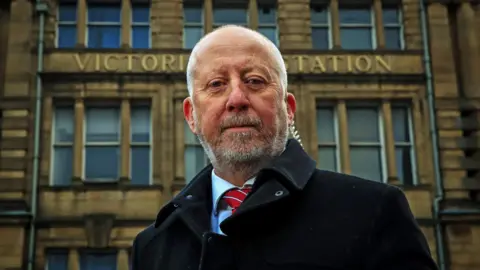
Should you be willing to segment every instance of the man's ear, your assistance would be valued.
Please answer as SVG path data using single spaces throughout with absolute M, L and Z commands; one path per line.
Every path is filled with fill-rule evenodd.
M 296 100 L 293 94 L 291 93 L 287 93 L 286 99 L 287 109 L 288 125 L 290 125 L 293 123 L 294 117 L 296 110 Z
M 189 126 L 191 131 L 195 134 L 196 134 L 196 128 L 194 118 L 193 105 L 191 97 L 188 97 L 184 99 L 183 104 L 183 110 L 185 119 L 187 122 Z

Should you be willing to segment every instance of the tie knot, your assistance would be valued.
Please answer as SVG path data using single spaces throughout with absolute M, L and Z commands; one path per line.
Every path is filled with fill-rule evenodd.
M 235 188 L 231 189 L 224 193 L 223 198 L 224 201 L 232 208 L 232 212 L 234 212 L 240 205 L 245 199 L 248 194 L 251 190 L 251 186 L 247 186 L 243 188 Z

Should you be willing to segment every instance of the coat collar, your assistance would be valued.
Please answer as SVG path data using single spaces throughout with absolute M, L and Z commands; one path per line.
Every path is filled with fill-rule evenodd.
M 282 190 L 284 196 L 291 192 L 302 190 L 308 182 L 315 170 L 316 162 L 308 156 L 299 143 L 294 139 L 289 139 L 285 151 L 279 156 L 273 159 L 271 163 L 261 170 L 258 175 L 255 183 L 253 193 L 257 193 L 254 189 L 258 189 L 258 194 L 253 194 L 251 199 L 245 201 L 245 207 L 240 207 L 236 214 L 247 211 L 259 205 L 270 203 L 283 196 L 274 196 L 275 192 Z M 210 230 L 210 214 L 212 210 L 211 177 L 212 165 L 208 165 L 168 203 L 161 209 L 156 218 L 155 227 L 158 227 L 171 216 L 178 216 L 170 214 L 178 211 L 179 215 L 196 234 L 201 237 L 202 234 Z M 278 181 L 269 181 L 273 177 Z

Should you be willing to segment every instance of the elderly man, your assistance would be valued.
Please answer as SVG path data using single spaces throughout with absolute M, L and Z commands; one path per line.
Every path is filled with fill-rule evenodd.
M 354 269 L 377 270 L 429 270 L 437 269 L 431 257 L 428 245 L 410 210 L 406 199 L 401 190 L 395 187 L 351 176 L 316 169 L 316 164 L 304 151 L 296 140 L 288 140 L 288 126 L 292 124 L 296 107 L 295 97 L 287 91 L 287 73 L 280 52 L 270 41 L 258 33 L 239 26 L 224 26 L 205 36 L 193 49 L 187 68 L 187 83 L 190 96 L 184 100 L 184 115 L 193 133 L 197 135 L 212 163 L 203 170 L 170 202 L 160 211 L 154 224 L 142 231 L 133 242 L 132 270 L 184 270 L 188 269 L 217 270 L 273 270 Z

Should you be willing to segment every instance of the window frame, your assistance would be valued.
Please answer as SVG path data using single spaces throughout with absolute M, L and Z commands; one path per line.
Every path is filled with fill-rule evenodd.
M 92 184 L 113 183 L 118 182 L 121 176 L 121 156 L 122 138 L 121 140 L 122 132 L 122 126 L 121 115 L 122 111 L 120 103 L 110 103 L 103 105 L 99 104 L 95 102 L 91 103 L 84 101 L 84 105 L 83 126 L 83 131 L 82 138 L 83 142 L 82 157 L 82 165 L 81 163 L 82 171 L 82 178 L 85 183 Z M 87 142 L 87 111 L 92 108 L 112 108 L 114 107 L 118 109 L 118 120 L 119 124 L 118 133 L 118 143 L 102 142 L 96 142 L 92 143 Z M 86 159 L 87 159 L 86 154 L 87 153 L 86 148 L 89 146 L 103 146 L 107 147 L 110 146 L 118 146 L 120 154 L 117 161 L 119 165 L 117 173 L 117 178 L 86 178 L 86 172 L 87 168 Z
M 395 23 L 386 23 L 382 20 L 382 27 L 384 28 L 384 32 L 385 33 L 388 28 L 392 28 L 400 30 L 399 31 L 399 36 L 400 48 L 398 49 L 389 48 L 387 49 L 396 50 L 404 50 L 405 48 L 404 24 L 403 21 L 403 11 L 401 7 L 397 6 L 393 6 L 385 5 L 387 6 L 382 6 L 382 16 L 384 12 L 384 11 L 388 9 L 395 9 L 398 13 L 398 21 Z M 384 34 L 385 41 L 385 48 L 386 46 L 387 41 L 386 39 L 386 35 Z
M 407 114 L 406 115 L 408 123 L 408 133 L 410 138 L 408 143 L 402 142 L 397 142 L 394 137 L 394 150 L 396 151 L 397 147 L 409 147 L 410 151 L 409 152 L 411 161 L 412 179 L 412 186 L 416 186 L 420 184 L 418 175 L 417 160 L 415 151 L 416 145 L 415 138 L 413 114 L 412 110 L 412 106 L 405 102 L 391 102 L 391 110 L 393 111 L 394 108 L 401 108 L 405 110 Z M 401 179 L 398 180 L 405 185 L 404 181 Z M 395 168 L 397 169 L 397 178 L 398 176 L 398 172 L 399 168 Z M 391 131 L 394 133 L 394 130 Z M 393 113 L 392 116 L 393 119 Z M 396 156 L 395 159 L 396 162 Z
M 336 103 L 330 102 L 318 102 L 316 105 L 316 112 L 317 114 L 319 109 L 331 109 L 333 114 L 333 118 L 332 120 L 333 124 L 334 136 L 334 141 L 331 143 L 324 143 L 317 139 L 317 151 L 320 151 L 322 147 L 335 147 L 335 162 L 336 172 L 341 172 L 343 171 L 341 159 L 340 133 L 339 129 L 338 108 Z M 317 125 L 319 124 L 318 119 L 316 119 Z M 318 160 L 319 164 L 322 163 Z M 318 139 L 318 132 L 317 137 Z
M 233 24 L 231 23 L 216 23 L 215 20 L 215 10 L 219 8 L 240 9 L 245 10 L 246 18 L 245 24 L 241 24 L 235 23 L 237 25 L 243 26 L 249 28 L 250 28 L 250 13 L 248 5 L 248 2 L 234 2 L 230 3 L 225 1 L 219 1 L 218 3 L 214 2 L 212 6 L 212 30 L 214 30 L 217 28 L 227 24 Z M 258 9 L 258 4 L 257 7 Z
M 348 126 L 348 111 L 353 108 L 375 109 L 377 113 L 377 125 L 379 134 L 379 142 L 354 142 L 352 143 L 348 137 L 348 144 L 349 152 L 350 164 L 352 164 L 351 155 L 351 151 L 352 147 L 355 148 L 367 147 L 370 148 L 377 147 L 380 151 L 380 176 L 382 183 L 388 183 L 388 163 L 386 155 L 385 134 L 385 129 L 383 121 L 384 117 L 384 113 L 379 102 L 374 101 L 370 102 L 352 101 L 350 100 L 346 102 L 347 120 L 347 129 L 350 134 L 350 126 Z
M 340 46 L 342 50 L 349 51 L 356 51 L 354 50 L 362 51 L 366 51 L 377 50 L 378 44 L 376 37 L 376 33 L 377 29 L 376 30 L 375 14 L 374 5 L 365 6 L 367 5 L 346 5 L 339 5 L 338 9 L 339 15 L 339 19 L 338 23 L 340 39 Z M 367 29 L 365 28 L 371 29 L 371 33 L 370 37 L 372 44 L 372 48 L 368 49 L 348 49 L 343 47 L 342 44 L 341 34 L 343 28 L 352 29 Z M 364 9 L 369 11 L 370 23 L 368 24 L 342 24 L 340 16 L 342 10 L 355 9 Z
M 326 28 L 328 32 L 328 48 L 325 50 L 329 50 L 333 48 L 333 34 L 332 27 L 333 23 L 331 14 L 331 10 L 329 5 L 324 5 L 316 4 L 310 6 L 310 25 L 311 33 L 312 45 L 312 49 L 317 50 L 323 50 L 321 49 L 314 48 L 313 35 L 313 29 L 322 29 Z M 314 10 L 320 7 L 324 7 L 325 10 L 327 14 L 327 20 L 326 24 L 313 23 L 312 21 L 312 17 L 311 15 Z
M 50 162 L 49 171 L 50 169 L 49 178 L 49 186 L 64 186 L 62 185 L 58 185 L 55 181 L 55 155 L 56 151 L 55 151 L 57 147 L 71 147 L 72 153 L 72 160 L 70 161 L 72 164 L 72 173 L 71 177 L 73 178 L 74 174 L 74 165 L 73 165 L 75 157 L 74 158 L 75 136 L 75 108 L 73 104 L 67 103 L 57 103 L 52 106 L 52 116 L 51 120 L 52 122 L 50 146 Z M 71 119 L 73 127 L 73 132 L 72 141 L 70 145 L 66 143 L 62 143 L 58 144 L 56 141 L 56 116 L 58 108 L 66 108 L 70 107 L 73 113 L 73 118 Z
M 121 48 L 122 38 L 122 10 L 123 8 L 121 3 L 119 2 L 110 2 L 106 3 L 92 2 L 87 1 L 86 9 L 85 22 L 85 46 L 86 48 L 95 49 L 117 49 Z M 92 26 L 116 26 L 120 29 L 119 34 L 119 40 L 118 47 L 110 48 L 112 47 L 103 47 L 103 46 L 98 48 L 89 46 L 90 34 L 90 27 Z M 105 6 L 109 5 L 113 6 L 118 5 L 120 9 L 120 13 L 119 22 L 93 22 L 93 23 L 89 20 L 90 10 L 91 5 L 98 6 Z
M 152 36 L 151 19 L 150 21 L 151 15 L 151 7 L 149 3 L 148 2 L 144 3 L 140 2 L 140 3 L 132 1 L 130 11 L 130 37 L 129 44 L 130 42 L 130 47 L 134 49 L 151 49 L 152 47 Z M 137 27 L 148 27 L 149 38 L 148 47 L 149 48 L 134 48 L 133 44 L 133 38 L 134 28 Z M 148 18 L 148 22 L 134 22 L 133 15 L 135 7 L 136 6 L 148 6 L 148 14 L 149 14 Z M 88 24 L 87 27 L 88 29 Z
M 274 28 L 275 30 L 275 41 L 274 43 L 278 48 L 280 44 L 279 32 L 278 21 L 278 5 L 274 5 L 260 4 L 256 1 L 257 2 L 258 16 L 258 31 L 262 28 L 266 28 L 270 29 Z M 264 9 L 266 8 L 273 9 L 275 12 L 275 23 L 264 23 L 260 22 L 260 9 Z M 247 7 L 247 23 L 248 25 L 250 21 L 249 18 L 249 12 Z
M 56 9 L 57 9 L 57 14 L 56 18 L 57 20 L 56 25 L 55 44 L 55 48 L 59 49 L 66 48 L 73 48 L 71 47 L 59 47 L 59 42 L 60 32 L 59 30 L 62 25 L 69 26 L 75 26 L 76 30 L 75 31 L 76 35 L 78 35 L 78 30 L 77 21 L 62 21 L 60 20 L 60 16 L 61 6 L 64 5 L 71 5 L 75 6 L 75 10 L 78 10 L 76 2 L 71 3 L 69 2 L 63 2 L 59 1 L 59 2 Z M 75 45 L 79 43 L 77 39 L 74 46 L 75 48 Z
M 194 47 L 190 48 L 187 48 L 186 43 L 186 33 L 185 28 L 188 27 L 199 27 L 201 30 L 203 34 L 201 35 L 203 36 L 205 32 L 205 21 L 204 6 L 203 4 L 197 5 L 193 4 L 189 4 L 184 2 L 183 5 L 183 20 L 182 41 L 182 48 L 191 50 Z M 191 22 L 187 22 L 185 18 L 185 8 L 199 8 L 201 16 L 201 22 L 194 22 L 196 23 Z
M 132 138 L 133 132 L 132 124 L 130 125 L 129 136 L 129 173 L 130 183 L 132 183 L 133 161 L 133 148 L 138 147 L 142 148 L 143 147 L 148 147 L 149 153 L 149 178 L 147 186 L 153 185 L 153 125 L 153 112 L 151 104 L 143 103 L 134 103 L 130 102 L 130 121 L 132 118 L 132 113 L 135 107 L 143 108 L 144 105 L 148 109 L 149 113 L 149 138 L 148 142 L 133 142 Z M 143 185 L 135 185 L 138 186 L 145 186 Z

